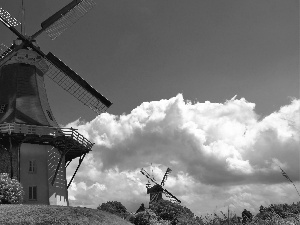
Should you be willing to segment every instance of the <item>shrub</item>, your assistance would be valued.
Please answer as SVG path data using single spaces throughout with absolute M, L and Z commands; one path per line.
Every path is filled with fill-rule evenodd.
M 196 218 L 195 216 L 190 209 L 181 205 L 165 200 L 162 199 L 158 201 L 151 204 L 150 207 L 157 216 L 161 219 L 170 221 L 174 224 L 183 225 L 201 224 L 200 218 Z
M 14 179 L 9 178 L 8 174 L 6 173 L 1 173 L 0 176 L 0 204 L 18 204 L 22 203 L 24 197 L 24 193 L 22 185 L 15 179 L 13 178 Z
M 150 225 L 149 219 L 149 215 L 146 213 L 146 209 L 145 211 L 141 212 L 135 214 L 135 219 L 134 217 L 133 223 L 136 225 Z
M 110 213 L 114 214 L 124 219 L 129 215 L 126 208 L 122 204 L 121 202 L 113 201 L 109 201 L 106 203 L 102 203 L 101 206 L 98 206 L 97 209 L 104 211 L 106 211 Z
M 135 214 L 135 217 L 133 223 L 136 225 L 171 225 L 170 221 L 163 220 L 158 217 L 151 209 L 144 209 L 146 210 Z

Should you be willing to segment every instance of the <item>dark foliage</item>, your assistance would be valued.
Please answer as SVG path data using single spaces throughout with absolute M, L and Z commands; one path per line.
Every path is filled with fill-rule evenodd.
M 189 209 L 188 208 L 178 204 L 165 200 L 162 199 L 152 204 L 151 203 L 150 208 L 160 219 L 167 220 L 172 222 L 172 224 L 185 225 L 202 224 L 202 222 L 200 218 L 195 216 L 193 212 Z
M 268 207 L 260 206 L 259 212 L 256 216 L 261 219 L 263 220 L 267 220 L 275 216 L 276 217 L 285 219 L 286 218 L 295 217 L 300 214 L 300 202 L 296 203 L 290 204 L 272 204 L 269 206 Z
M 245 209 L 244 210 L 242 213 L 242 223 L 244 224 L 252 221 L 253 216 L 251 212 Z
M 145 211 L 141 212 L 140 212 L 136 214 L 134 219 L 133 222 L 136 225 L 150 225 L 150 221 L 149 223 L 150 218 L 144 213 Z
M 97 207 L 97 209 L 104 211 L 106 211 L 110 213 L 114 214 L 120 217 L 125 219 L 129 214 L 125 206 L 122 205 L 122 203 L 115 201 L 109 201 L 105 203 L 100 204 L 102 205 Z
M 146 209 L 143 211 L 139 212 L 134 215 L 135 217 L 135 218 L 133 222 L 136 225 L 170 225 L 170 222 L 168 221 L 163 220 L 156 215 L 151 209 Z
M 15 179 L 13 178 L 12 180 L 6 173 L 2 173 L 1 175 L 0 173 L 0 204 L 18 204 L 22 203 L 24 195 L 24 193 L 22 185 Z

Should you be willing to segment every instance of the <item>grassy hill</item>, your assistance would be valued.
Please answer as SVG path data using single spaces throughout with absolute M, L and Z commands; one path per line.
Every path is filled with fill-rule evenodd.
M 0 225 L 11 224 L 18 225 L 44 224 L 59 225 L 57 224 L 69 225 L 73 224 L 80 225 L 94 224 L 101 225 L 132 225 L 132 224 L 115 215 L 99 210 L 95 209 L 76 207 L 53 206 L 41 205 L 0 205 Z

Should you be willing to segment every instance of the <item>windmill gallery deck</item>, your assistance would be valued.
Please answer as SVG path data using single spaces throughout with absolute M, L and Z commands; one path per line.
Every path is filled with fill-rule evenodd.
M 2 45 L 0 54 L 0 173 L 7 173 L 19 180 L 23 186 L 25 193 L 24 204 L 31 204 L 68 205 L 68 189 L 75 175 L 85 156 L 92 148 L 93 144 L 72 128 L 59 128 L 48 102 L 44 81 L 44 76 L 48 76 L 61 87 L 80 101 L 99 114 L 105 111 L 112 103 L 99 93 L 82 78 L 51 53 L 46 54 L 42 52 L 35 42 L 35 38 L 44 31 L 49 35 L 52 40 L 56 38 L 65 30 L 93 7 L 95 3 L 90 0 L 75 0 L 50 17 L 41 24 L 41 29 L 29 37 L 19 32 L 16 27 L 21 24 L 5 10 L 0 7 L 0 21 L 18 37 L 11 46 L 7 48 Z M 66 177 L 66 168 L 74 158 L 79 158 L 79 163 L 72 177 L 68 183 Z

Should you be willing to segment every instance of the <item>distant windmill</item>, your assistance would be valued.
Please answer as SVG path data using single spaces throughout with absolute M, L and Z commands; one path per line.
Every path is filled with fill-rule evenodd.
M 93 144 L 72 128 L 59 128 L 48 103 L 44 82 L 44 75 L 48 76 L 61 87 L 87 106 L 99 114 L 105 111 L 112 103 L 99 93 L 83 79 L 50 52 L 46 54 L 38 47 L 35 40 L 44 30 L 52 40 L 56 38 L 65 30 L 89 11 L 96 4 L 91 0 L 74 0 L 40 24 L 42 28 L 31 36 L 28 36 L 14 28 L 21 24 L 5 10 L 0 7 L 0 21 L 18 37 L 10 47 L 0 45 L 0 62 L 0 173 L 9 173 L 12 177 L 16 177 L 23 185 L 25 192 L 25 204 L 41 204 L 68 205 L 68 194 L 67 190 L 71 183 L 86 154 L 91 150 Z M 67 186 L 66 175 L 66 168 L 72 160 L 79 157 L 79 163 L 73 176 Z
M 172 170 L 169 168 L 167 168 L 167 169 L 162 180 L 160 184 L 156 182 L 156 181 L 153 176 L 152 176 L 146 171 L 142 168 L 140 172 L 145 176 L 148 178 L 148 183 L 146 186 L 147 190 L 147 194 L 150 194 L 150 204 L 153 202 L 160 201 L 158 200 L 162 199 L 162 194 L 164 193 L 166 197 L 167 197 L 172 201 L 177 203 L 181 203 L 181 201 L 166 189 L 162 187 L 164 186 L 166 181 L 169 174 Z M 153 187 L 149 182 L 150 180 L 153 184 Z

